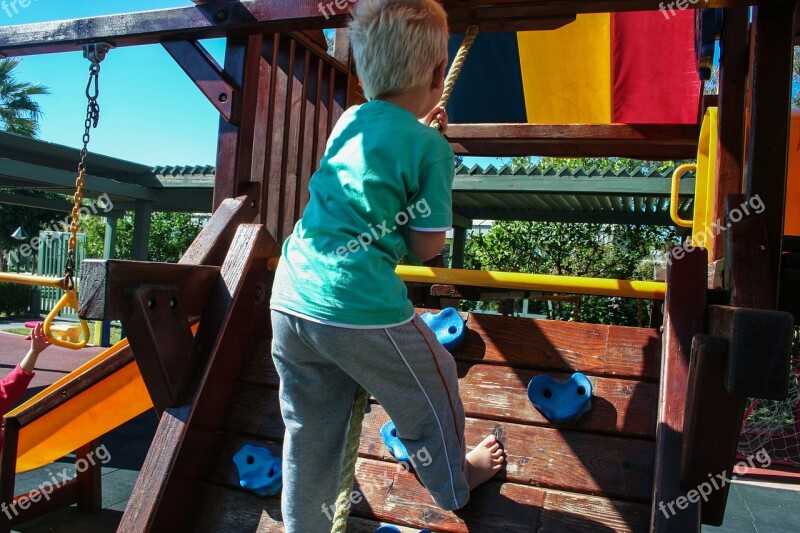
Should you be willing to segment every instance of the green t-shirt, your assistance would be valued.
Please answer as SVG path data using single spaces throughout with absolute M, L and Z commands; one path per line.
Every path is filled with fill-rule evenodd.
M 378 327 L 403 323 L 413 316 L 413 308 L 403 282 L 395 273 L 395 268 L 408 249 L 408 228 L 420 231 L 446 231 L 452 224 L 452 184 L 454 176 L 454 156 L 450 145 L 438 131 L 420 123 L 410 111 L 384 101 L 374 100 L 345 110 L 332 132 L 319 168 L 310 181 L 310 200 L 300 220 L 283 246 L 283 255 L 276 273 L 271 302 L 271 308 L 333 324 L 357 327 Z

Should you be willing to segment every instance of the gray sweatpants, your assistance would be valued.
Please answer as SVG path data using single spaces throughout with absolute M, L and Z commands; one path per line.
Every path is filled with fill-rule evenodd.
M 283 482 L 282 511 L 286 533 L 329 533 L 348 427 L 356 389 L 359 384 L 377 399 L 394 422 L 399 436 L 405 445 L 420 478 L 440 508 L 451 510 L 464 506 L 470 497 L 465 472 L 464 409 L 459 396 L 456 363 L 424 322 L 416 316 L 408 324 L 386 329 L 349 329 L 320 324 L 277 311 L 272 311 L 273 341 L 272 354 L 281 379 L 280 394 L 281 411 L 286 427 L 283 456 Z

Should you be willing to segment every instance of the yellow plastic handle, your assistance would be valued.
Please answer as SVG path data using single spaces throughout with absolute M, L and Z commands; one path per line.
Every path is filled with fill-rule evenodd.
M 82 340 L 76 343 L 59 339 L 51 330 L 51 324 L 60 311 L 65 308 L 72 308 L 78 311 L 79 302 L 75 290 L 71 289 L 66 291 L 62 297 L 53 308 L 46 318 L 43 325 L 43 331 L 53 345 L 71 349 L 82 349 L 87 345 L 90 335 L 88 325 L 85 320 L 80 320 L 83 335 Z
M 670 215 L 672 219 L 678 226 L 693 228 L 693 220 L 682 219 L 678 214 L 678 202 L 680 178 L 685 172 L 697 170 L 697 164 L 684 164 L 676 168 L 672 177 L 670 203 Z

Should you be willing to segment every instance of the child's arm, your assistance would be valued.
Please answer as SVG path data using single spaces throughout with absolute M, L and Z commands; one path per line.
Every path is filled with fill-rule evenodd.
M 51 345 L 43 330 L 43 323 L 39 323 L 31 331 L 31 346 L 25 357 L 23 359 L 19 364 L 23 371 L 29 373 L 33 371 L 37 360 L 40 353 Z
M 444 246 L 446 237 L 446 232 L 440 231 L 428 232 L 409 229 L 409 249 L 413 256 L 422 261 L 427 261 L 437 256 L 441 251 Z

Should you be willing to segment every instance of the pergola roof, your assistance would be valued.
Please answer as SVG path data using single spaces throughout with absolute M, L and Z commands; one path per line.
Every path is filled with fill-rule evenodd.
M 574 170 L 550 168 L 472 167 L 460 165 L 455 171 L 453 207 L 457 225 L 470 226 L 473 219 L 518 220 L 664 225 L 671 225 L 669 203 L 671 168 L 660 172 L 654 168 L 639 168 L 632 171 L 601 171 L 596 168 Z M 152 202 L 154 211 L 210 212 L 215 176 L 214 166 L 149 166 L 91 153 L 87 161 L 86 197 L 93 199 L 106 192 L 111 199 L 115 212 L 133 210 L 137 201 Z M 78 150 L 60 145 L 7 133 L 0 131 L 0 189 L 11 189 L 0 194 L 0 202 L 67 212 L 72 208 L 70 202 L 45 199 L 19 194 L 19 190 L 38 190 L 67 194 L 73 194 Z M 690 219 L 693 201 L 694 177 L 681 179 L 679 214 Z
M 95 199 L 104 193 L 109 196 L 115 212 L 133 210 L 137 201 L 151 202 L 154 211 L 173 211 L 210 212 L 211 208 L 214 180 L 214 168 L 209 166 L 201 167 L 152 167 L 101 155 L 90 153 L 87 160 L 87 172 L 84 197 Z M 69 195 L 74 193 L 77 163 L 81 152 L 77 149 L 0 131 L 0 189 L 25 190 L 37 190 Z M 71 208 L 71 203 L 22 195 L 15 191 L 0 193 L 0 203 L 6 203 L 68 212 Z
M 570 170 L 566 168 L 512 168 L 507 166 L 497 169 L 491 165 L 485 169 L 477 166 L 469 168 L 462 165 L 457 168 L 454 182 L 453 209 L 456 214 L 468 219 L 514 220 L 659 225 L 673 225 L 669 212 L 671 178 L 673 169 L 639 168 L 632 171 L 601 171 L 596 168 Z M 682 218 L 691 218 L 695 181 L 692 176 L 681 180 L 679 195 L 679 213 Z

